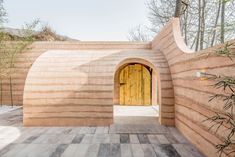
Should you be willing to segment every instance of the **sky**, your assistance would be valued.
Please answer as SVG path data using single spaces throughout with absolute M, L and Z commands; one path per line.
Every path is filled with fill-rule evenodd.
M 5 8 L 8 14 L 8 22 L 6 26 L 14 28 L 21 28 L 24 23 L 32 21 L 38 18 L 44 24 L 48 24 L 59 34 L 68 36 L 72 38 L 78 39 L 84 41 L 123 41 L 128 40 L 127 36 L 129 31 L 140 24 L 148 25 L 148 10 L 146 6 L 147 0 L 5 0 L 4 3 Z

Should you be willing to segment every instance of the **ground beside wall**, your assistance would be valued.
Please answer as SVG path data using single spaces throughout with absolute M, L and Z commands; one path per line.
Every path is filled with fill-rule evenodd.
M 221 112 L 223 108 L 223 103 L 220 101 L 213 101 L 213 103 L 208 102 L 210 96 L 215 93 L 219 93 L 214 88 L 210 86 L 213 82 L 208 81 L 204 81 L 196 76 L 198 72 L 203 72 L 222 75 L 235 76 L 235 59 L 231 60 L 225 57 L 221 57 L 213 55 L 208 56 L 207 54 L 214 51 L 224 45 L 219 45 L 215 47 L 194 53 L 186 47 L 180 34 L 179 23 L 178 19 L 172 19 L 164 28 L 152 42 L 152 46 L 153 50 L 160 51 L 164 54 L 169 64 L 172 76 L 174 89 L 175 101 L 175 119 L 176 127 L 194 144 L 208 157 L 212 157 L 219 156 L 215 147 L 216 144 L 221 143 L 222 132 L 215 133 L 213 130 L 209 131 L 208 129 L 211 124 L 202 121 L 214 114 L 216 112 Z M 235 51 L 235 46 L 231 49 Z M 224 153 L 222 156 L 226 156 Z

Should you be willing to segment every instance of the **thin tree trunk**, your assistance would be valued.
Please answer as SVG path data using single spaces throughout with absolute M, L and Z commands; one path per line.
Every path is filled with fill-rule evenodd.
M 10 92 L 11 102 L 12 108 L 14 106 L 13 97 L 12 84 L 12 77 L 10 75 Z
M 12 80 L 12 73 L 14 69 L 13 70 L 14 66 L 14 62 L 15 56 L 16 52 L 15 54 L 16 50 L 12 55 L 11 53 L 11 57 L 10 70 L 10 91 L 11 105 L 13 108 L 14 104 L 13 99 L 13 95 Z
M 201 23 L 201 27 L 200 34 L 201 32 L 200 37 L 200 49 L 201 51 L 204 47 L 204 39 L 205 25 L 205 7 L 206 3 L 205 0 L 202 0 L 201 7 L 201 18 L 200 16 Z
M 190 48 L 193 49 L 195 42 L 196 42 L 197 36 L 195 36 Z
M 198 15 L 198 28 L 196 42 L 195 50 L 198 51 L 200 38 L 201 24 L 201 0 L 198 0 L 199 4 L 198 2 L 198 10 L 199 8 Z
M 219 17 L 221 8 L 221 0 L 219 0 L 219 4 L 216 17 L 215 22 L 213 33 L 212 40 L 211 41 L 211 45 L 210 46 L 212 47 L 214 45 L 216 33 L 216 29 L 218 24 Z
M 0 82 L 1 88 L 0 86 L 1 95 L 0 100 L 1 98 L 1 108 L 3 104 L 3 99 L 2 101 L 3 95 L 3 94 L 2 90 L 3 92 L 2 87 L 2 78 L 1 78 Z
M 221 43 L 224 43 L 224 39 L 225 29 L 225 10 L 226 0 L 222 0 L 222 4 L 221 15 L 221 34 L 220 35 Z
M 183 0 L 176 0 L 176 4 L 174 17 L 180 17 L 181 8 L 182 6 L 182 2 L 181 1 Z
M 187 36 L 188 30 L 187 31 L 188 25 L 187 26 L 188 16 L 188 11 L 186 11 L 185 18 L 184 23 L 185 21 L 184 30 L 184 35 L 185 43 L 188 44 L 188 40 Z

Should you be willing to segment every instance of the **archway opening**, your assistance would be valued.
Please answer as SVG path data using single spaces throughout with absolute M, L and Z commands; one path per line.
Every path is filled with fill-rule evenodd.
M 152 104 L 151 99 L 151 93 L 152 91 L 151 86 L 152 70 L 150 67 L 140 64 L 136 63 L 132 63 L 127 65 L 121 69 L 119 77 L 119 85 L 120 83 L 119 90 L 119 103 L 120 105 L 129 106 L 148 106 Z
M 157 73 L 153 66 L 150 66 L 141 62 L 128 62 L 119 66 L 115 73 L 114 86 L 114 121 L 118 117 L 133 117 L 141 117 L 145 119 L 147 117 L 152 117 L 153 120 L 157 122 L 156 117 L 159 117 L 160 92 L 159 81 Z

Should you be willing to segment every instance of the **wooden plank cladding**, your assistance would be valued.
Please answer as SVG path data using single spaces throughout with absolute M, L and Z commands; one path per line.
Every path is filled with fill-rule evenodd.
M 110 51 L 115 50 L 125 51 L 134 49 L 137 50 L 147 50 L 151 49 L 151 43 L 135 42 L 61 42 L 57 41 L 53 42 L 38 42 L 40 41 L 32 43 L 34 44 L 29 45 L 27 49 L 18 55 L 18 57 L 15 62 L 15 66 L 14 73 L 12 76 L 13 91 L 13 95 L 14 105 L 23 105 L 23 90 L 25 82 L 29 69 L 37 58 L 43 53 L 49 50 L 59 49 L 62 50 L 80 50 L 85 53 L 90 53 L 86 50 L 102 50 L 96 52 L 102 53 L 106 53 Z M 56 66 L 61 66 L 67 68 L 62 64 L 73 64 L 74 61 L 78 61 L 78 59 L 71 59 L 70 57 L 70 62 L 66 61 L 61 58 L 54 56 L 54 58 L 50 57 L 49 58 L 42 60 L 46 63 L 44 67 L 39 67 L 47 69 L 51 67 L 53 71 L 53 66 L 50 66 L 51 62 L 55 61 L 58 62 L 62 62 Z M 9 78 L 5 78 L 2 80 L 3 86 L 3 93 L 9 93 L 10 88 L 9 83 Z M 116 55 L 114 53 L 112 57 L 108 57 L 108 56 L 104 58 L 108 69 L 108 65 L 117 60 L 114 56 Z M 9 104 L 10 100 L 7 95 L 7 97 L 3 97 L 2 104 Z M 86 55 L 80 55 L 80 63 L 87 61 L 86 60 Z M 80 67 L 85 69 L 89 69 L 89 67 Z M 159 57 L 158 56 L 158 60 L 163 58 Z M 22 98 L 18 100 L 18 96 Z M 154 57 L 153 54 L 149 57 Z M 95 64 L 95 60 L 93 63 Z M 37 70 L 35 67 L 35 71 Z M 96 70 L 96 68 L 93 69 Z M 108 72 L 108 70 L 105 71 Z M 16 94 L 14 94 L 17 93 L 17 97 Z M 44 78 L 39 78 L 42 79 Z
M 121 69 L 131 63 L 137 63 L 153 69 L 151 76 L 152 102 L 160 104 L 160 123 L 166 125 L 174 125 L 194 144 L 208 157 L 214 157 L 219 156 L 214 146 L 220 141 L 224 133 L 220 131 L 216 133 L 214 129 L 208 131 L 210 123 L 202 123 L 203 120 L 216 112 L 222 112 L 223 108 L 220 101 L 212 103 L 208 103 L 209 95 L 219 92 L 210 86 L 211 81 L 204 81 L 200 78 L 196 77 L 196 73 L 201 71 L 214 74 L 235 76 L 235 58 L 232 60 L 226 58 L 208 54 L 222 46 L 220 45 L 195 53 L 186 46 L 181 36 L 179 19 L 172 19 L 155 38 L 151 43 L 111 42 L 35 42 L 24 52 L 20 55 L 16 62 L 16 72 L 13 76 L 13 94 L 15 103 L 21 106 L 24 101 L 24 125 L 29 126 L 66 126 L 87 125 L 91 126 L 102 125 L 108 125 L 113 123 L 113 104 L 119 104 L 120 98 L 120 82 L 118 82 Z M 4 103 L 8 103 L 10 99 L 8 94 L 9 86 L 9 80 L 3 80 L 3 87 Z M 28 57 L 28 61 L 24 60 Z M 227 156 L 224 152 L 223 156 Z
M 93 43 L 76 43 L 68 44 L 70 43 L 49 43 L 33 43 L 33 51 L 38 51 L 37 49 L 55 48 L 60 50 L 48 50 L 37 58 L 28 72 L 24 88 L 23 106 L 24 112 L 23 122 L 25 126 L 68 126 L 85 125 L 89 126 L 104 125 L 109 125 L 113 123 L 113 107 L 115 99 L 119 99 L 116 88 L 120 88 L 115 76 L 119 73 L 120 67 L 133 63 L 148 66 L 153 70 L 152 86 L 157 89 L 152 90 L 152 99 L 166 105 L 162 105 L 162 112 L 160 120 L 160 124 L 170 125 L 174 125 L 174 95 L 169 67 L 162 53 L 150 50 L 148 44 L 130 44 L 128 49 L 128 44 L 125 45 L 122 50 L 120 45 L 109 45 Z M 25 74 L 17 74 L 17 78 L 23 77 Z M 65 48 L 61 48 L 60 44 L 64 44 Z M 84 49 L 86 44 L 87 50 Z M 159 87 L 155 86 L 160 83 Z M 24 64 L 21 60 L 20 64 Z M 83 47 L 80 49 L 79 45 Z M 97 48 L 94 47 L 96 44 Z
M 223 104 L 220 100 L 208 103 L 209 98 L 212 94 L 221 92 L 210 86 L 214 82 L 210 81 L 204 81 L 200 78 L 196 77 L 196 73 L 203 71 L 209 73 L 228 76 L 235 76 L 235 58 L 231 60 L 227 58 L 214 55 L 207 55 L 210 53 L 223 46 L 224 45 L 220 45 L 194 53 L 185 45 L 180 33 L 180 25 L 178 19 L 172 19 L 155 38 L 152 42 L 152 49 L 156 51 L 161 51 L 167 59 L 172 78 L 174 90 L 174 101 L 172 100 L 174 104 L 175 120 L 175 125 L 192 143 L 196 145 L 199 150 L 209 157 L 218 157 L 219 154 L 215 148 L 215 145 L 221 142 L 222 137 L 225 133 L 224 128 L 216 133 L 214 129 L 208 130 L 212 123 L 202 121 L 218 112 L 223 112 Z M 168 109 L 164 109 L 164 114 L 172 110 Z M 221 156 L 228 156 L 225 152 Z M 235 43 L 235 41 L 230 41 L 231 43 Z
M 144 66 L 140 64 L 134 64 L 132 65 L 128 65 L 125 67 L 124 67 L 120 73 L 120 105 L 141 105 L 139 106 L 147 105 L 151 105 L 151 79 L 151 75 L 149 70 Z

